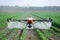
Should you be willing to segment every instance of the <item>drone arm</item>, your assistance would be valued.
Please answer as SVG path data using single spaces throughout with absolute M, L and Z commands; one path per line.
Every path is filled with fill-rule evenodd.
M 15 21 L 19 21 L 17 22 L 23 21 L 27 21 L 25 20 L 12 20 Z
M 10 21 L 19 21 L 17 22 L 24 21 L 28 21 L 26 20 L 17 20 L 9 18 L 8 20 L 7 18 L 8 23 Z
M 35 21 L 49 21 L 47 20 L 32 20 Z
M 32 20 L 35 21 L 39 21 L 44 22 L 42 21 L 48 22 L 50 22 L 48 21 L 52 22 L 52 19 L 48 19 L 50 20 Z

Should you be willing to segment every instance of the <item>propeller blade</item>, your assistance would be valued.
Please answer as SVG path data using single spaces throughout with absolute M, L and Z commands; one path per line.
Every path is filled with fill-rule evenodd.
M 14 28 L 18 28 L 22 29 L 26 27 L 26 24 L 21 22 L 16 21 L 10 22 L 12 21 L 8 22 L 8 28 L 10 29 Z
M 35 23 L 34 24 L 35 29 L 36 28 L 43 29 L 49 29 L 51 27 L 52 23 L 50 22 L 37 22 Z

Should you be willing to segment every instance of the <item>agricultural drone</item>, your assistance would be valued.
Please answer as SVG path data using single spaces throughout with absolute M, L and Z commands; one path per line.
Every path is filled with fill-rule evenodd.
M 28 18 L 23 20 L 18 19 L 20 20 L 16 20 L 11 18 L 7 19 L 8 23 L 8 27 L 9 29 L 16 28 L 25 29 L 23 28 L 30 29 L 38 28 L 41 29 L 49 29 L 51 27 L 52 23 L 52 19 L 50 17 L 48 20 L 38 19 L 34 19 L 31 17 Z

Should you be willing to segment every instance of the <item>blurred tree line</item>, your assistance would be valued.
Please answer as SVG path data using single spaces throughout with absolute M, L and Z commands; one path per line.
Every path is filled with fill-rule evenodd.
M 0 11 L 60 11 L 60 6 L 51 6 L 39 7 L 26 7 L 14 6 L 0 6 Z

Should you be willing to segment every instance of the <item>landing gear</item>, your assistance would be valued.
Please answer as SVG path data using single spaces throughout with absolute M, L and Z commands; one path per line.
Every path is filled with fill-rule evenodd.
M 27 26 L 30 28 L 33 26 L 29 25 Z

